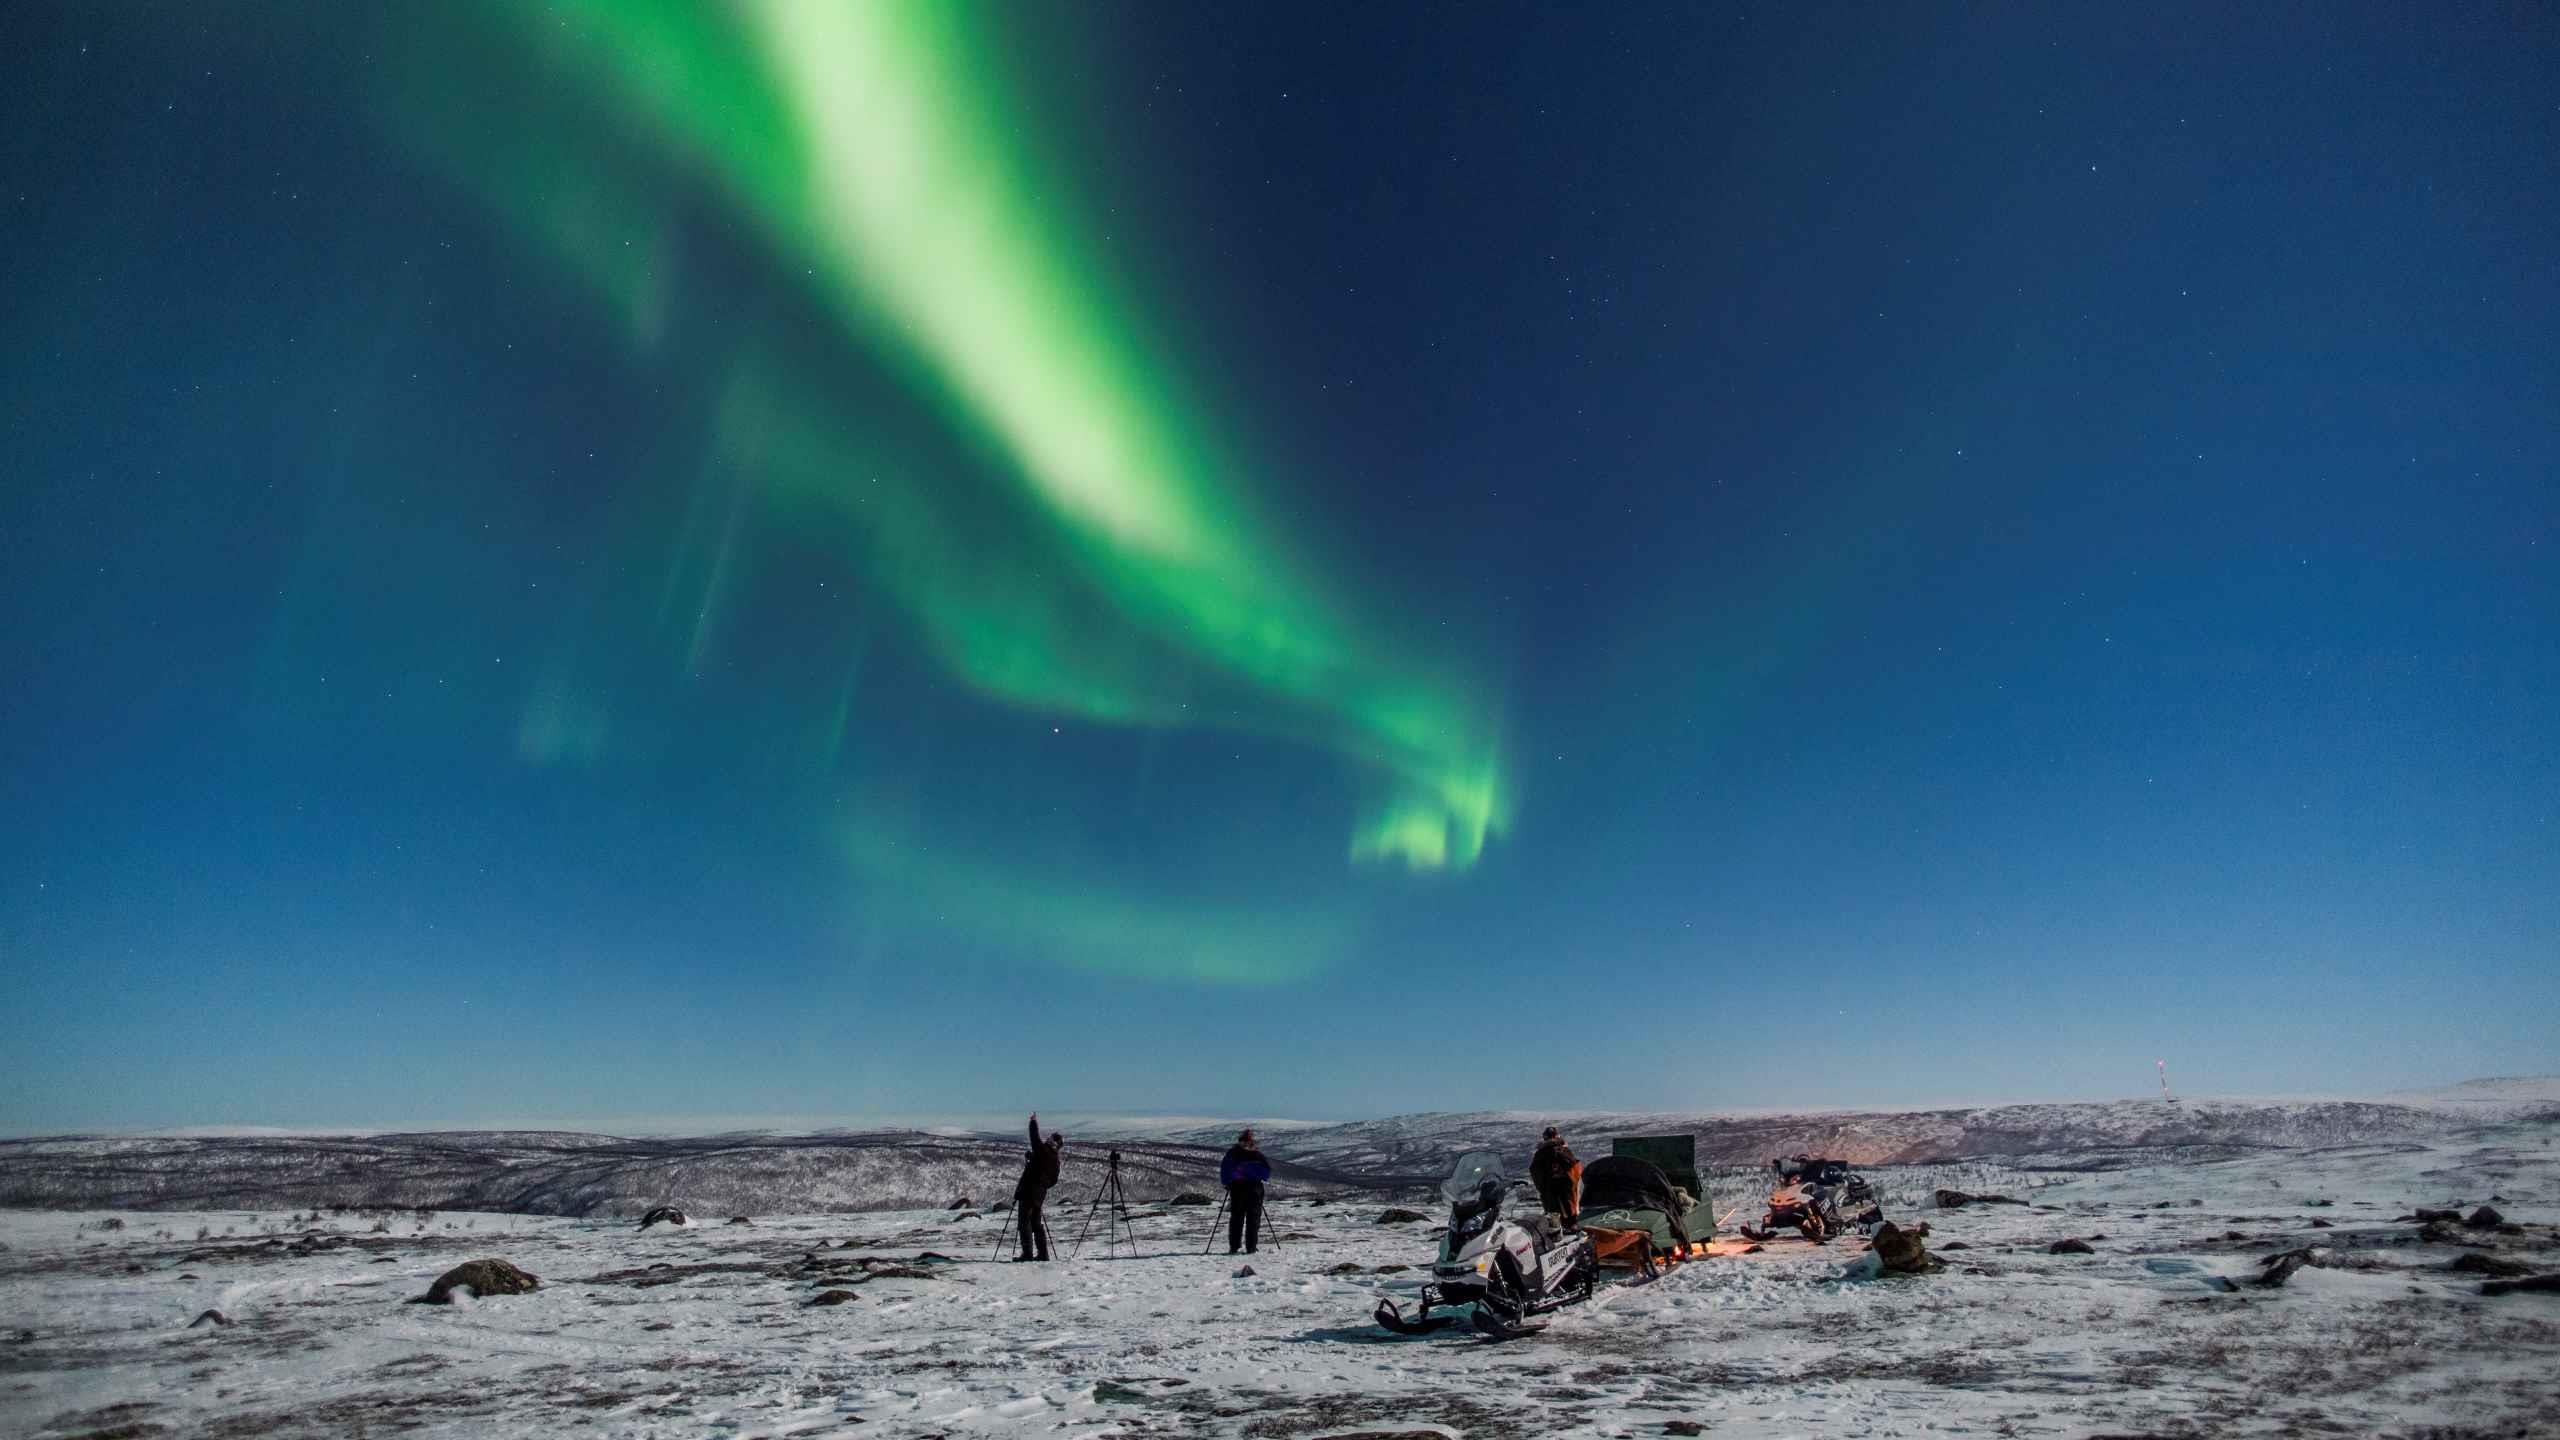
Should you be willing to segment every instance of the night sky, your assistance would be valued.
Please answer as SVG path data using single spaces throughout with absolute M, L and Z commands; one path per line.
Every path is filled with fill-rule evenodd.
M 0 1127 L 802 1122 L 1072 1109 L 1323 1117 L 1430 1108 L 1703 1107 L 2117 1097 L 2171 1078 L 2200 1093 L 2359 1091 L 2560 1068 L 2560 24 L 2539 5 L 1586 7 L 474 3 L 423 6 L 13 4 L 0 10 L 0 695 Z

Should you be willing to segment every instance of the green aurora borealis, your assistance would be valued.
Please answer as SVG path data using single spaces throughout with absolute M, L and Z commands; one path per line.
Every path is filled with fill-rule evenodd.
M 671 671 L 700 662 L 709 623 L 757 560 L 736 538 L 740 508 L 777 516 L 835 549 L 847 574 L 892 606 L 947 672 L 990 701 L 1111 727 L 1222 727 L 1337 755 L 1366 799 L 1349 822 L 1348 857 L 1417 869 L 1468 868 L 1510 818 L 1498 698 L 1457 654 L 1436 653 L 1395 617 L 1409 598 L 1326 571 L 1266 504 L 1269 484 L 1184 383 L 1188 357 L 1163 353 L 1135 298 L 1084 255 L 1064 167 L 1042 152 L 961 6 L 643 3 L 482 10 L 478 48 L 525 59 L 468 96 L 451 91 L 453 28 L 393 45 L 415 68 L 383 107 L 388 124 L 604 306 L 642 358 L 661 352 L 668 309 L 694 302 L 669 195 L 710 195 L 763 250 L 767 283 L 797 290 L 833 330 L 826 344 L 746 338 L 705 371 L 698 356 L 669 357 L 714 391 L 708 461 L 696 470 L 655 608 Z M 1049 925 L 1068 955 L 1120 955 L 1139 969 L 1231 979 L 1297 974 L 1315 957 L 1293 926 L 1254 963 L 1236 959 L 1237 916 L 1196 917 L 1200 960 L 1177 940 L 1190 918 L 1034 874 L 999 881 L 973 866 L 976 884 L 1064 897 L 1042 912 L 1151 913 L 1147 924 Z M 590 689 L 571 660 L 529 705 L 521 748 L 533 760 L 609 755 L 617 697 Z M 856 820 L 843 850 L 867 870 L 898 846 Z M 850 717 L 851 684 L 826 713 L 818 760 L 831 760 Z M 849 388 L 816 357 L 847 357 L 891 383 Z M 624 623 L 630 604 L 604 606 L 599 623 Z M 1133 928 L 1150 944 L 1108 943 Z

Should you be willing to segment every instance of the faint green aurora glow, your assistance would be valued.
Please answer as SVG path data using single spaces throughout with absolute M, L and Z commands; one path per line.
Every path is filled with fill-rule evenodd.
M 1340 906 L 1219 904 L 1213 914 L 1114 894 L 1094 877 L 1053 876 L 1034 880 L 972 852 L 928 848 L 914 838 L 876 826 L 853 825 L 839 832 L 845 855 L 860 872 L 873 878 L 895 918 L 948 937 L 1047 954 L 1070 968 L 1140 979 L 1252 986 L 1287 984 L 1316 975 L 1347 947 L 1356 924 Z
M 769 280 L 803 292 L 855 351 L 878 362 L 1010 484 L 1009 514 L 991 522 L 933 463 L 791 356 L 746 344 L 717 361 L 716 454 L 768 504 L 839 540 L 848 564 L 911 619 L 931 654 L 978 693 L 1030 709 L 1127 726 L 1217 725 L 1325 749 L 1349 763 L 1366 798 L 1346 848 L 1354 860 L 1466 868 L 1509 819 L 1497 704 L 1461 663 L 1401 637 L 1426 627 L 1386 594 L 1353 595 L 1306 572 L 1254 503 L 1256 481 L 1178 384 L 1181 362 L 1141 345 L 1140 311 L 1083 254 L 1057 195 L 1072 177 L 1019 137 L 1040 132 L 1039 117 L 1020 115 L 971 10 L 950 4 L 568 0 L 548 8 L 487 7 L 477 36 L 519 68 L 488 98 L 449 93 L 461 41 L 410 48 L 415 65 L 391 107 L 401 132 L 596 292 L 643 355 L 664 343 L 669 292 L 682 277 L 670 191 L 710 191 L 778 258 Z M 706 478 L 689 508 L 658 604 L 661 624 L 698 665 L 736 563 L 737 488 Z M 601 708 L 552 689 L 525 722 L 521 748 L 531 758 L 586 755 L 611 732 Z M 839 737 L 851 702 L 849 680 L 829 697 Z M 1222 974 L 1236 967 L 1201 959 L 1185 973 Z M 858 847 L 857 864 L 883 864 L 878 847 Z M 1205 687 L 1230 703 L 1197 705 Z

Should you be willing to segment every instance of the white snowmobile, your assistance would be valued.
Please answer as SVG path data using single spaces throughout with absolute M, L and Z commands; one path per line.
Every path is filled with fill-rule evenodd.
M 1545 1328 L 1534 1318 L 1593 1295 L 1599 1273 L 1590 1238 L 1546 1214 L 1515 1220 L 1503 1217 L 1503 1203 L 1516 1183 L 1505 1179 L 1498 1155 L 1481 1151 L 1462 1156 L 1440 1188 L 1453 1207 L 1430 1282 L 1419 1291 L 1417 1311 L 1409 1320 L 1391 1300 L 1381 1300 L 1374 1315 L 1380 1325 L 1401 1334 L 1424 1334 L 1451 1323 L 1452 1317 L 1430 1317 L 1433 1306 L 1471 1307 L 1473 1328 L 1495 1339 L 1515 1339 Z

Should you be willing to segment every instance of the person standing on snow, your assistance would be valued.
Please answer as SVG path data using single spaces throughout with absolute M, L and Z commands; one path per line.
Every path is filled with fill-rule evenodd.
M 1063 1133 L 1053 1133 L 1044 1141 L 1040 1132 L 1036 1112 L 1030 1114 L 1028 1130 L 1030 1150 L 1014 1194 L 1021 1249 L 1015 1261 L 1049 1261 L 1051 1257 L 1043 1210 L 1047 1193 L 1060 1179 L 1060 1157 L 1063 1146 Z
M 1230 1254 L 1258 1252 L 1259 1233 L 1265 1202 L 1265 1184 L 1271 1176 L 1271 1166 L 1258 1148 L 1254 1130 L 1246 1128 L 1222 1158 L 1220 1177 L 1229 1197 L 1229 1224 Z
M 1548 1126 L 1530 1164 L 1530 1175 L 1546 1212 L 1560 1216 L 1569 1225 L 1578 1219 L 1576 1192 L 1581 1166 L 1556 1126 Z

